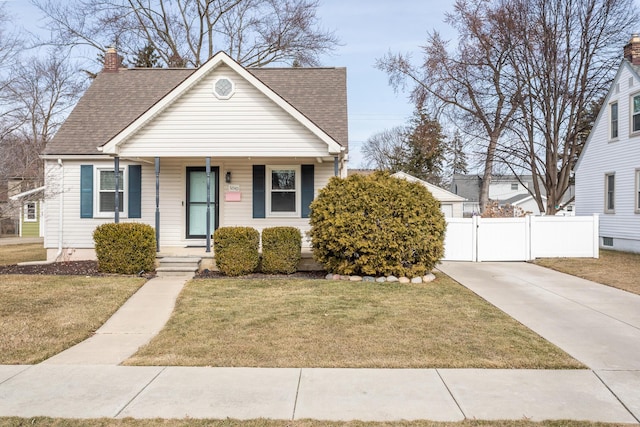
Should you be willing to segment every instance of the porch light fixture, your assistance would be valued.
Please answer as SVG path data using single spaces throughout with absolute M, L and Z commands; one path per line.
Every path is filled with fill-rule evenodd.
M 227 183 L 231 183 L 232 179 L 232 176 L 230 171 L 227 171 L 225 175 L 225 182 Z

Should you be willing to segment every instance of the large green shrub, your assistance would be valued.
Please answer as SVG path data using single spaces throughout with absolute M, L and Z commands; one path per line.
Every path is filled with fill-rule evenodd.
M 99 271 L 110 273 L 125 274 L 136 274 L 142 271 L 151 271 L 155 270 L 156 246 L 155 229 L 149 225 L 138 223 L 107 223 L 99 226 L 93 231 L 93 236 Z
M 214 254 L 217 267 L 224 274 L 230 276 L 237 276 L 252 273 L 257 269 L 259 262 L 259 231 L 250 227 L 221 227 L 214 232 Z
M 413 277 L 423 275 L 432 269 L 444 253 L 444 237 L 446 224 L 439 203 L 423 185 L 392 177 L 387 173 L 377 172 L 369 176 L 353 175 L 345 179 L 333 177 L 311 205 L 311 237 L 314 257 L 329 272 L 348 275 L 352 274 L 377 276 L 390 275 Z
M 301 256 L 301 234 L 299 229 L 295 227 L 274 227 L 262 229 L 262 272 L 269 274 L 290 274 L 296 272 Z

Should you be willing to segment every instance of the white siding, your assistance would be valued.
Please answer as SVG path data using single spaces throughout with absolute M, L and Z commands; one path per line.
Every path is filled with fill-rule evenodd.
M 585 215 L 600 214 L 600 236 L 610 237 L 614 239 L 614 248 L 631 250 L 635 244 L 629 244 L 628 240 L 635 241 L 636 250 L 640 252 L 640 214 L 636 213 L 634 208 L 635 194 L 635 170 L 640 168 L 640 134 L 630 135 L 630 110 L 632 94 L 640 93 L 640 79 L 627 65 L 623 63 L 610 92 L 604 104 L 581 157 L 576 172 L 576 215 Z M 604 213 L 605 192 L 605 177 L 606 173 L 615 173 L 615 213 Z M 613 140 L 609 139 L 610 131 L 609 105 L 614 101 L 618 101 L 618 115 L 619 137 Z M 615 89 L 618 84 L 620 89 L 618 94 Z M 621 245 L 617 245 L 616 239 L 620 241 Z M 629 84 L 632 77 L 633 85 Z
M 280 107 L 224 64 L 204 78 L 122 145 L 119 152 L 122 157 L 155 156 L 184 157 L 209 155 L 215 157 L 236 157 L 245 155 L 249 157 L 279 157 L 283 156 L 316 157 L 329 156 L 327 145 Z M 212 90 L 214 80 L 222 75 L 228 77 L 235 82 L 235 93 L 229 100 L 221 100 L 215 97 Z
M 65 256 L 81 249 L 93 248 L 92 232 L 100 224 L 113 221 L 113 218 L 80 218 L 80 165 L 87 164 L 103 167 L 113 167 L 113 161 L 108 159 L 103 161 L 64 161 L 62 168 L 54 161 L 46 161 L 47 199 L 44 217 L 45 223 L 45 248 L 54 249 L 58 247 L 59 215 L 59 202 L 63 201 L 63 237 L 62 244 Z M 261 230 L 266 227 L 285 225 L 299 227 L 303 232 L 309 229 L 308 218 L 274 218 L 254 219 L 252 207 L 252 164 L 277 165 L 291 165 L 293 160 L 285 158 L 274 159 L 256 159 L 250 162 L 245 159 L 226 159 L 222 162 L 212 158 L 212 167 L 219 167 L 219 192 L 220 199 L 219 226 L 249 226 Z M 205 239 L 186 239 L 186 168 L 192 166 L 204 166 L 206 161 L 202 158 L 184 159 L 162 159 L 160 166 L 160 242 L 162 247 L 204 246 Z M 138 163 L 122 160 L 120 164 L 122 168 L 130 164 L 142 164 L 142 219 L 129 219 L 125 216 L 121 216 L 121 222 L 132 221 L 146 223 L 155 227 L 155 165 L 147 163 Z M 314 164 L 314 177 L 315 195 L 324 187 L 334 171 L 333 163 L 314 163 L 316 159 L 298 159 L 299 164 Z M 224 198 L 229 186 L 223 181 L 227 170 L 232 172 L 232 185 L 240 187 L 241 202 L 225 202 Z

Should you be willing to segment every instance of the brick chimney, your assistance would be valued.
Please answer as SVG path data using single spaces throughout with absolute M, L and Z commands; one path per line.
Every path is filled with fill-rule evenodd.
M 120 66 L 119 61 L 119 57 L 117 51 L 114 47 L 109 47 L 106 52 L 104 58 L 104 66 L 103 71 L 108 72 L 117 72 Z
M 624 46 L 624 58 L 634 65 L 640 65 L 640 35 L 636 34 L 633 34 L 628 44 Z

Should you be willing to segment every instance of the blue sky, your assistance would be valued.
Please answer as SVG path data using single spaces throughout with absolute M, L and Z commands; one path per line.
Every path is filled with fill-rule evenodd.
M 347 67 L 348 91 L 350 157 L 349 168 L 363 167 L 360 149 L 370 135 L 405 123 L 413 111 L 405 93 L 397 93 L 389 86 L 386 74 L 374 68 L 375 61 L 389 51 L 406 53 L 413 52 L 416 59 L 420 57 L 419 46 L 424 43 L 428 30 L 436 29 L 446 37 L 451 28 L 443 23 L 445 12 L 452 10 L 453 0 L 320 0 L 320 7 L 317 15 L 323 27 L 334 31 L 342 44 L 332 54 L 321 57 L 322 65 Z M 40 17 L 27 0 L 0 0 L 5 2 L 10 12 L 17 16 L 16 22 L 29 29 L 36 28 Z

